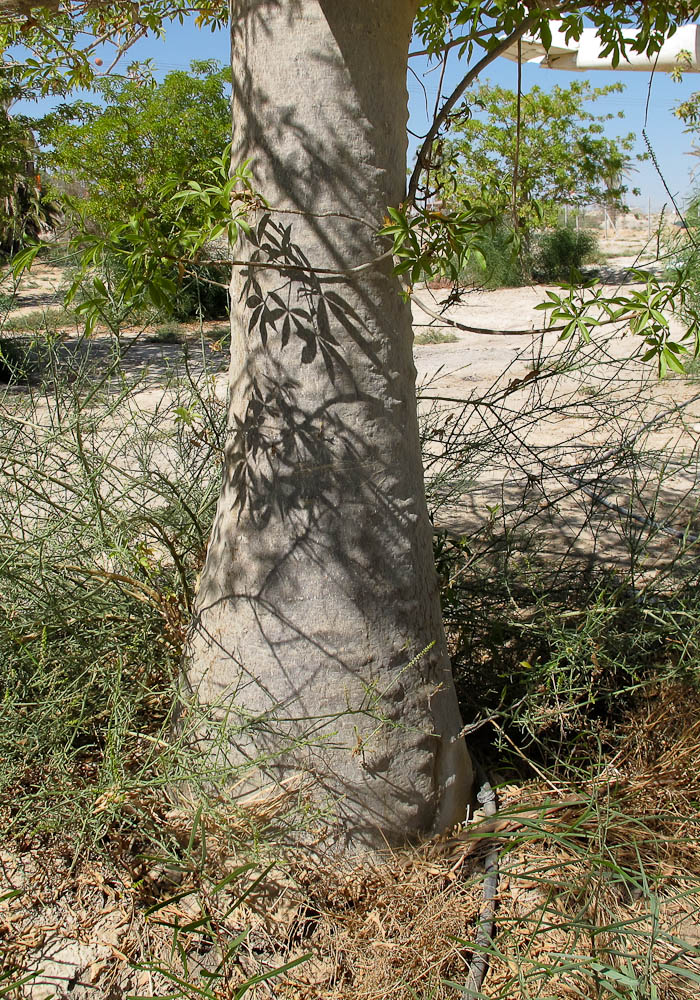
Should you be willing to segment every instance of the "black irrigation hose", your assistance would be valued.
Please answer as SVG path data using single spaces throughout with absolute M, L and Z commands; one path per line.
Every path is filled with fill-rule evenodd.
M 495 921 L 496 901 L 499 877 L 499 849 L 496 845 L 487 855 L 484 863 L 485 875 L 483 889 L 483 901 L 476 935 L 474 943 L 478 950 L 469 965 L 464 992 L 466 996 L 479 996 L 488 966 L 487 950 L 492 941 Z M 481 785 L 477 798 L 487 819 L 496 815 L 498 811 L 495 792 L 482 768 L 476 763 L 476 769 Z

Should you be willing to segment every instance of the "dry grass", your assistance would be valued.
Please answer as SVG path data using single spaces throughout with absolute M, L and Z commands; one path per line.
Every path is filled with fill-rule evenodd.
M 404 1000 L 459 996 L 445 981 L 464 986 L 481 899 L 481 858 L 496 839 L 502 846 L 495 944 L 482 996 L 512 1000 L 530 997 L 654 997 L 671 999 L 696 997 L 700 980 L 700 817 L 696 806 L 700 791 L 700 699 L 696 691 L 674 686 L 649 699 L 621 727 L 620 754 L 584 784 L 532 782 L 503 789 L 500 817 L 475 824 L 459 835 L 416 852 L 390 858 L 383 867 L 345 873 L 336 870 L 302 869 L 295 877 L 302 888 L 308 933 L 298 944 L 312 947 L 317 956 L 312 966 L 302 966 L 285 996 L 340 1000 Z M 318 981 L 303 979 L 316 969 Z
M 382 1000 L 389 995 L 401 1000 L 418 996 L 449 997 L 454 992 L 443 984 L 444 979 L 464 980 L 469 954 L 459 939 L 464 938 L 478 917 L 481 895 L 477 882 L 471 877 L 477 866 L 477 858 L 470 858 L 468 863 L 428 850 L 391 857 L 380 865 L 345 871 L 332 867 L 321 869 L 299 866 L 293 874 L 303 892 L 305 912 L 315 914 L 314 919 L 306 918 L 309 931 L 305 943 L 316 953 L 313 961 L 297 971 L 294 982 L 280 996 L 341 1000 Z
M 272 984 L 255 986 L 249 996 L 312 1000 L 438 1000 L 463 995 L 482 900 L 483 856 L 497 842 L 500 846 L 500 876 L 495 937 L 481 996 L 503 1000 L 556 997 L 674 1000 L 696 997 L 700 980 L 700 814 L 700 694 L 679 684 L 650 695 L 621 725 L 618 756 L 576 781 L 550 777 L 501 788 L 499 816 L 477 821 L 455 835 L 360 868 L 294 857 L 270 871 L 261 862 L 217 895 L 206 889 L 243 860 L 230 853 L 230 832 L 212 820 L 190 839 L 187 814 L 173 810 L 159 821 L 170 823 L 173 842 L 183 844 L 178 861 L 139 858 L 139 841 L 111 833 L 111 859 L 84 859 L 77 865 L 56 843 L 26 844 L 26 852 L 7 850 L 1 855 L 5 885 L 20 892 L 0 903 L 0 940 L 18 968 L 50 970 L 37 983 L 56 975 L 56 957 L 82 946 L 83 968 L 77 979 L 93 987 L 167 995 L 166 980 L 151 968 L 132 968 L 148 956 L 173 971 L 182 971 L 182 956 L 172 952 L 172 929 L 163 925 L 208 913 L 220 942 L 248 930 L 229 982 L 219 995 L 233 996 L 237 982 L 311 952 L 312 958 Z M 201 928 L 182 936 L 193 982 L 217 950 L 217 942 Z M 254 892 L 236 906 L 241 891 L 262 876 Z M 147 906 L 172 900 L 148 917 Z M 204 865 L 201 830 L 206 830 L 207 851 Z M 183 888 L 192 887 L 192 896 L 178 898 Z

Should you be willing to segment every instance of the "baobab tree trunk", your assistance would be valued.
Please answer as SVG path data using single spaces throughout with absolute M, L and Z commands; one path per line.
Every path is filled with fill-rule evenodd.
M 447 827 L 462 818 L 472 779 L 442 627 L 419 451 L 410 311 L 401 298 L 384 242 L 375 237 L 388 205 L 401 203 L 405 187 L 407 54 L 414 0 L 234 0 L 232 24 L 234 162 L 250 159 L 256 188 L 265 200 L 252 217 L 253 236 L 235 250 L 249 264 L 233 268 L 229 430 L 221 497 L 198 593 L 196 627 L 189 654 L 189 681 L 201 704 L 240 723 L 232 764 L 259 761 L 246 775 L 246 787 L 263 786 L 299 772 L 309 778 L 315 799 L 328 811 L 325 843 L 338 849 L 369 849 Z

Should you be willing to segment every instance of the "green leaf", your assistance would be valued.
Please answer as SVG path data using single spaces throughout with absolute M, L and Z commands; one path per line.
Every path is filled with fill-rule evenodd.
M 164 908 L 174 904 L 196 893 L 196 888 L 188 888 L 177 893 L 148 907 L 145 911 L 145 916 L 150 916 Z
M 663 353 L 667 365 L 671 370 L 679 374 L 683 374 L 685 370 L 683 363 L 678 358 L 676 354 L 665 347 Z
M 93 277 L 93 286 L 97 291 L 104 299 L 108 299 L 109 297 L 107 289 L 103 281 L 98 277 Z
M 539 24 L 539 30 L 540 38 L 545 49 L 550 50 L 552 43 L 552 33 L 550 25 L 548 21 L 544 20 Z
M 303 955 L 272 970 L 252 977 L 237 990 L 234 994 L 235 1000 L 239 1000 L 254 986 L 258 984 L 280 976 L 286 972 L 299 965 L 308 961 L 313 957 L 311 952 Z
M 249 862 L 234 869 L 227 875 L 215 884 L 211 889 L 212 894 L 217 894 L 232 882 L 239 878 L 243 874 L 254 869 L 257 866 L 253 863 Z
M 13 277 L 18 280 L 25 271 L 31 268 L 37 255 L 42 248 L 42 243 L 36 243 L 28 246 L 17 252 L 12 260 L 11 269 Z

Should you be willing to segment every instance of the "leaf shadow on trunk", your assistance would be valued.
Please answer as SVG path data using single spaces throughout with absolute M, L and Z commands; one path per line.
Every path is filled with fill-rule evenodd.
M 230 410 L 222 493 L 200 587 L 188 673 L 193 690 L 214 717 L 234 719 L 239 729 L 231 761 L 254 762 L 273 784 L 301 771 L 314 778 L 314 799 L 331 803 L 341 819 L 341 836 L 376 845 L 384 837 L 396 841 L 431 827 L 453 768 L 449 761 L 461 729 L 440 615 L 418 439 L 410 309 L 401 299 L 385 244 L 376 234 L 388 205 L 400 202 L 405 186 L 405 75 L 411 4 L 393 2 L 372 7 L 336 0 L 304 5 L 301 29 L 280 6 L 278 22 L 234 27 L 234 158 L 249 158 L 254 178 L 267 203 L 252 221 L 252 237 L 240 250 L 247 261 L 234 271 Z M 367 58 L 367 39 L 376 38 L 376 58 Z
M 385 364 L 352 299 L 346 300 L 333 278 L 315 273 L 302 249 L 293 242 L 293 228 L 265 216 L 253 232 L 251 263 L 242 276 L 239 303 L 248 351 L 234 386 L 226 453 L 224 499 L 227 514 L 217 519 L 210 543 L 211 559 L 223 568 L 215 593 L 199 602 L 204 610 L 245 604 L 249 635 L 254 628 L 268 660 L 275 663 L 274 677 L 244 652 L 244 638 L 210 629 L 207 639 L 232 668 L 217 694 L 225 706 L 267 703 L 262 711 L 241 710 L 236 716 L 241 728 L 238 750 L 246 758 L 266 757 L 265 773 L 285 778 L 302 756 L 318 787 L 337 797 L 340 783 L 349 809 L 364 811 L 368 824 L 386 825 L 379 812 L 372 818 L 365 784 L 382 785 L 381 802 L 389 794 L 409 811 L 429 812 L 422 780 L 431 778 L 437 738 L 426 729 L 415 691 L 435 683 L 439 651 L 432 649 L 412 663 L 421 646 L 406 646 L 405 634 L 415 632 L 415 579 L 412 540 L 419 515 L 400 460 L 406 417 L 400 400 L 385 396 Z M 393 777 L 387 736 L 397 729 L 411 732 L 411 751 L 421 757 L 412 779 Z M 358 775 L 351 781 L 328 777 L 328 758 L 338 751 L 356 753 Z M 370 634 L 381 617 L 384 646 L 373 655 L 351 641 L 355 629 Z M 370 377 L 348 361 L 347 351 L 359 351 Z M 335 675 L 333 700 L 322 696 L 329 670 Z M 305 649 L 305 669 L 299 677 L 293 647 Z M 343 640 L 344 616 L 351 616 L 349 641 Z M 234 521 L 238 548 L 230 549 Z M 306 608 L 298 598 L 311 591 Z M 426 634 L 423 649 L 436 637 Z M 374 381 L 377 394 L 366 391 Z

